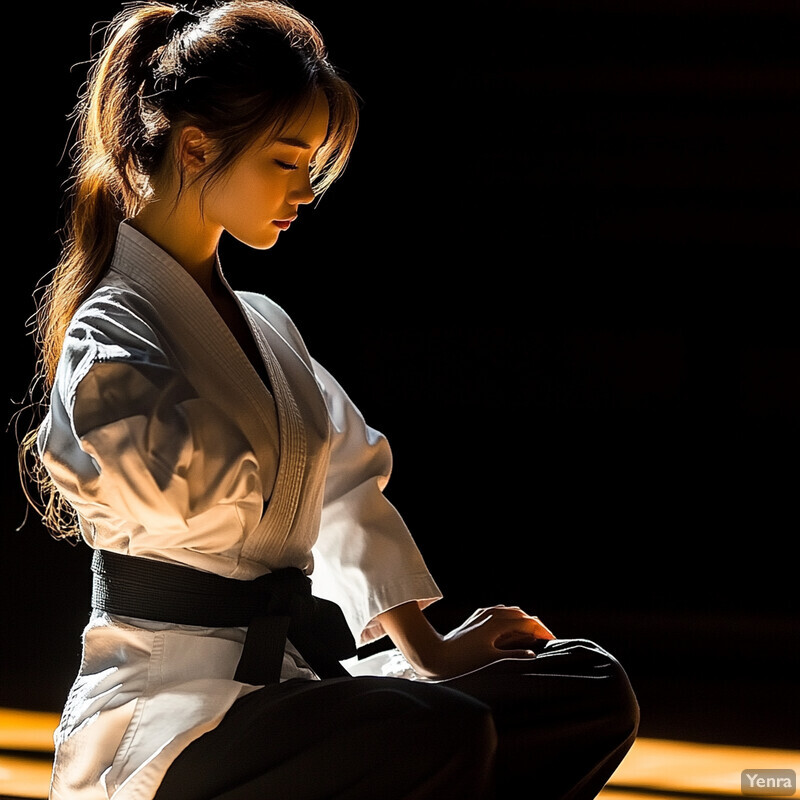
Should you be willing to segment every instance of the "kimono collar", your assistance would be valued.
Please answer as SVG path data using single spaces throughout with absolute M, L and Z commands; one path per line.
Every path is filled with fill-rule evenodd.
M 286 521 L 293 519 L 298 507 L 307 457 L 307 445 L 303 421 L 286 374 L 274 351 L 274 345 L 280 347 L 280 341 L 271 342 L 261 327 L 253 324 L 252 313 L 231 289 L 220 269 L 219 260 L 216 268 L 224 285 L 230 290 L 243 312 L 264 361 L 274 392 L 271 396 L 245 354 L 203 290 L 190 274 L 165 251 L 127 222 L 122 222 L 110 269 L 124 274 L 145 290 L 168 326 L 172 320 L 188 328 L 206 353 L 217 360 L 218 365 L 235 379 L 238 391 L 251 401 L 250 408 L 261 417 L 261 424 L 274 430 L 276 411 L 280 457 L 274 492 L 262 523 L 263 539 L 275 541 L 284 540 L 287 532 Z M 274 400 L 274 411 L 270 414 L 266 409 L 272 405 Z

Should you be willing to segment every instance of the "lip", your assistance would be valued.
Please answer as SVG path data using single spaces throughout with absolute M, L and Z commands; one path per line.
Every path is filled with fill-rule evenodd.
M 291 224 L 297 217 L 296 216 L 289 219 L 283 220 L 273 220 L 273 224 L 282 230 L 285 230 L 289 228 Z

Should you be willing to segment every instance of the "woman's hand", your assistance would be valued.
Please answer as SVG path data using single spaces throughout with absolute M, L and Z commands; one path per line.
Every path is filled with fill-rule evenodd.
M 534 658 L 536 643 L 556 637 L 537 617 L 528 614 L 518 607 L 500 606 L 479 609 L 459 626 L 443 636 L 434 630 L 416 603 L 408 603 L 385 612 L 379 618 L 388 634 L 415 670 L 421 675 L 432 678 L 446 678 L 484 666 L 500 658 Z

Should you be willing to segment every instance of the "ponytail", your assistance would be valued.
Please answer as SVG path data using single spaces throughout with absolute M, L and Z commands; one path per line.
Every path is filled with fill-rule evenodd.
M 132 6 L 109 27 L 102 56 L 91 67 L 87 84 L 75 110 L 77 138 L 61 257 L 40 304 L 37 318 L 43 377 L 48 388 L 52 385 L 67 326 L 78 307 L 94 288 L 108 267 L 120 221 L 138 211 L 142 203 L 144 186 L 141 175 L 136 173 L 135 153 L 141 137 L 138 99 L 143 76 L 142 66 L 148 63 L 157 47 L 163 45 L 163 37 L 175 9 L 167 5 L 152 5 L 145 7 Z
M 66 219 L 62 232 L 61 256 L 37 304 L 34 333 L 37 352 L 37 374 L 32 385 L 39 388 L 45 399 L 49 397 L 68 326 L 75 312 L 101 279 L 109 264 L 120 222 L 137 211 L 143 203 L 141 178 L 131 168 L 139 124 L 137 120 L 141 65 L 148 63 L 157 47 L 162 45 L 169 21 L 176 11 L 172 6 L 158 4 L 139 7 L 131 6 L 108 27 L 101 56 L 91 65 L 86 84 L 73 113 L 76 122 L 75 129 L 74 157 L 65 205 Z M 73 509 L 61 497 L 38 457 L 37 449 L 38 426 L 28 432 L 21 441 L 19 461 L 23 487 L 27 497 L 55 538 L 78 539 L 79 530 Z M 36 486 L 41 499 L 36 501 L 29 490 L 29 485 Z
M 108 270 L 120 221 L 134 216 L 148 202 L 149 182 L 168 156 L 172 132 L 182 124 L 196 124 L 221 145 L 207 178 L 218 177 L 259 132 L 277 131 L 321 89 L 326 95 L 331 112 L 328 136 L 316 159 L 310 179 L 318 196 L 344 171 L 357 129 L 358 111 L 356 95 L 328 61 L 322 39 L 311 22 L 280 0 L 227 0 L 197 15 L 162 1 L 128 3 L 106 28 L 103 47 L 90 68 L 86 84 L 74 111 L 75 127 L 74 160 L 69 180 L 60 259 L 41 295 L 34 319 L 38 372 L 32 384 L 48 399 L 70 320 Z M 20 444 L 20 468 L 23 481 L 37 485 L 42 496 L 41 505 L 34 502 L 26 488 L 26 494 L 56 538 L 78 537 L 74 514 L 61 499 L 37 456 L 38 428 L 30 431 Z

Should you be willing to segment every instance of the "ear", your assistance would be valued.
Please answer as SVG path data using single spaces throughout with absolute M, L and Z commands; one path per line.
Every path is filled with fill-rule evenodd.
M 180 132 L 176 144 L 176 161 L 180 169 L 190 175 L 198 172 L 207 166 L 211 159 L 212 153 L 212 143 L 208 136 L 197 126 L 185 126 Z

